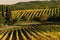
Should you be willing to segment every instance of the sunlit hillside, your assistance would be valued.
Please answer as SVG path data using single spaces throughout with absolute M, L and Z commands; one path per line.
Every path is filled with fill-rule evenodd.
M 19 2 L 15 4 L 9 5 L 0 5 L 0 40 L 60 40 L 60 1 L 53 1 L 55 0 L 51 1 L 41 1 L 37 0 L 39 1 L 35 1 L 23 2 Z

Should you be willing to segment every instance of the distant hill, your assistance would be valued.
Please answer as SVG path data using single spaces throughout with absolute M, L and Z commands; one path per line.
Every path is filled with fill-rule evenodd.
M 21 2 L 11 5 L 9 5 L 9 8 L 12 10 L 17 10 L 30 9 L 34 9 L 47 8 L 54 8 L 55 6 L 55 8 L 59 6 L 60 8 L 60 5 L 58 5 L 58 1 L 33 1 L 29 2 Z M 7 5 L 3 5 L 3 6 L 4 12 Z M 0 5 L 0 12 L 2 8 L 2 5 Z

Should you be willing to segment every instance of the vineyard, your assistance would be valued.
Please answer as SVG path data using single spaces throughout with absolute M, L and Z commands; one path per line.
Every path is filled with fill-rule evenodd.
M 60 26 L 59 28 L 60 25 L 32 25 L 34 26 L 30 25 L 32 26 L 22 26 L 14 28 L 10 29 L 12 28 L 0 30 L 0 40 L 60 40 Z M 49 26 L 49 27 L 48 28 L 48 26 Z M 20 28 L 21 27 L 23 28 Z
M 58 8 L 49 8 L 51 9 L 48 8 L 46 9 L 35 9 L 31 10 L 33 9 L 27 10 L 21 10 L 11 11 L 12 19 L 16 19 L 19 20 L 23 17 L 24 17 L 28 20 L 32 19 L 36 17 L 41 17 L 41 15 L 45 15 L 44 14 L 49 16 L 47 17 L 57 16 L 55 17 L 60 16 L 60 9 Z M 4 12 L 4 16 L 6 13 L 7 12 Z M 1 15 L 1 11 L 0 13 Z
M 0 0 L 0 40 L 60 40 L 60 0 L 9 0 L 11 1 L 7 0 L 3 1 L 4 0 Z
M 40 20 L 42 21 L 42 20 L 45 20 L 48 19 L 49 17 L 55 17 L 56 18 L 60 17 L 60 9 L 59 8 L 51 8 L 49 9 L 48 7 L 47 9 L 33 9 L 33 10 L 32 9 L 29 9 L 29 10 L 15 10 L 15 11 L 11 11 L 11 16 L 13 21 L 15 22 L 14 19 L 16 19 L 18 22 L 17 21 L 15 25 L 9 25 L 7 24 L 8 26 L 7 28 L 0 28 L 0 40 L 60 40 L 60 25 L 58 25 L 56 24 L 56 25 L 54 25 L 53 24 L 52 25 L 48 23 L 47 25 L 44 25 L 44 21 L 43 21 L 43 24 L 40 24 L 41 22 L 35 22 L 35 21 L 29 23 L 29 22 L 26 24 L 26 23 L 24 23 L 24 21 L 23 22 L 24 24 L 21 23 L 21 22 L 19 22 L 21 19 L 26 19 L 27 22 L 29 20 L 29 21 L 35 18 L 40 18 Z M 9 12 L 4 12 L 3 16 L 4 15 L 4 17 L 3 18 L 5 18 L 5 20 L 4 19 L 1 19 L 0 24 L 2 20 L 4 20 L 4 21 L 9 21 L 5 23 L 5 24 L 9 22 L 11 22 L 13 24 L 13 22 L 10 21 L 10 20 L 6 20 L 7 18 L 5 18 L 5 17 L 9 17 L 9 14 L 8 14 Z M 19 22 L 20 24 L 19 26 L 16 25 Z M 2 12 L 0 12 L 0 15 L 2 14 Z M 9 26 L 12 26 L 9 28 Z M 10 18 L 8 18 L 8 19 L 10 19 Z M 38 19 L 35 19 L 38 20 Z M 13 27 L 13 26 L 15 26 Z M 2 18 L 2 17 L 1 17 Z M 54 20 L 53 20 L 54 21 Z M 34 22 L 34 23 L 33 23 Z M 5 26 L 5 25 L 4 25 Z M 2 27 L 2 26 L 1 27 Z M 15 27 L 16 26 L 16 27 Z
M 19 20 L 20 19 L 24 16 L 25 17 L 28 19 L 32 19 L 36 17 L 42 17 L 40 16 L 45 14 L 49 16 L 49 17 L 56 16 L 60 16 L 60 9 L 58 8 L 52 8 L 50 9 L 40 9 L 28 10 L 23 10 L 11 11 L 13 20 L 15 18 L 17 18 Z

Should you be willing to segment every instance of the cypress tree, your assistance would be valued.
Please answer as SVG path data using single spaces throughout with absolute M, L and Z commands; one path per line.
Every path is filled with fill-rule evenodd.
M 5 23 L 8 25 L 11 25 L 12 23 L 11 11 L 9 8 L 9 6 L 7 6 L 6 9 L 5 19 Z

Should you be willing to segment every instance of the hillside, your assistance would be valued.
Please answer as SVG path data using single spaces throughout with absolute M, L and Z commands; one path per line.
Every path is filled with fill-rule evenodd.
M 57 4 L 60 2 L 56 1 L 33 1 L 29 2 L 21 2 L 11 5 L 9 5 L 9 8 L 12 10 L 16 10 L 29 9 L 34 9 L 47 8 L 51 8 L 58 7 L 59 6 L 60 7 L 59 5 Z M 5 12 L 5 9 L 6 5 L 3 5 L 3 8 Z M 0 12 L 2 8 L 2 5 L 0 5 Z

